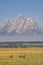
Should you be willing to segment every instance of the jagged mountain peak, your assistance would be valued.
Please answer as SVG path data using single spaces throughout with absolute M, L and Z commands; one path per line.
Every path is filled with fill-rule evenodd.
M 5 34 L 5 30 L 8 34 L 16 34 L 14 33 L 19 34 L 23 34 L 28 33 L 29 35 L 29 32 L 33 33 L 33 34 L 37 32 L 40 33 L 38 32 L 42 32 L 39 28 L 39 27 L 36 21 L 31 17 L 26 18 L 22 15 L 24 14 L 20 14 L 11 24 L 9 20 L 4 20 L 2 24 L 0 24 L 0 30 L 4 31 Z
M 6 19 L 3 21 L 3 25 L 9 25 L 10 23 L 10 21 Z
M 32 17 L 27 17 L 27 20 L 32 20 Z
M 27 21 L 31 23 L 38 23 L 31 17 L 29 17 L 25 19 L 27 20 Z
M 21 14 L 18 15 L 18 19 L 20 16 L 20 18 L 25 16 L 21 13 Z
M 26 18 L 26 22 L 25 27 L 28 28 L 32 28 L 30 29 L 37 28 L 39 27 L 36 21 L 31 17 L 30 18 Z

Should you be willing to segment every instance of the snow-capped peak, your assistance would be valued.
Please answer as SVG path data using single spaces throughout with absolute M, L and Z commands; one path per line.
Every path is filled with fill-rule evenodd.
M 10 24 L 11 23 L 7 20 L 5 20 L 1 23 L 3 24 L 0 24 L 0 32 L 4 32 L 5 30 L 7 33 L 8 28 Z
M 2 24 L 0 24 L 0 30 L 3 30 L 5 32 L 6 31 L 9 34 L 12 33 L 13 34 L 13 33 L 15 34 L 16 33 L 16 34 L 23 34 L 28 31 L 28 34 L 30 32 L 30 29 L 33 34 L 34 33 L 33 30 L 35 30 L 35 32 L 39 31 L 39 27 L 37 23 L 31 16 L 30 18 L 28 17 L 28 18 L 25 18 L 23 15 L 23 14 L 20 14 L 18 17 L 16 17 L 16 19 L 11 23 L 9 22 L 9 20 L 4 20 L 4 22 Z M 38 30 L 36 31 L 36 30 Z M 13 32 L 13 33 L 12 32 Z
M 3 25 L 10 25 L 10 21 L 6 19 L 5 19 L 3 23 Z
M 27 20 L 32 20 L 32 17 L 28 17 Z
M 18 18 L 24 18 L 23 14 L 19 14 Z

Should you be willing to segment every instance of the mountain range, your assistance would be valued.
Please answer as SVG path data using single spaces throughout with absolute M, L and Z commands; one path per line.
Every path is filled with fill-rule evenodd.
M 21 38 L 23 38 L 24 37 L 24 40 L 27 37 L 28 38 L 28 36 L 37 36 L 36 38 L 37 39 L 38 36 L 40 36 L 40 35 L 43 36 L 43 29 L 38 26 L 37 22 L 32 17 L 29 18 L 29 17 L 28 18 L 25 18 L 23 15 L 23 14 L 20 14 L 18 17 L 16 17 L 16 19 L 11 22 L 9 20 L 5 20 L 0 24 L 0 40 L 4 39 L 5 40 L 6 38 L 4 39 L 4 37 L 7 37 L 8 36 L 8 37 L 12 37 L 11 39 L 16 36 L 16 39 L 17 39 L 17 37 L 20 39 L 19 37 L 21 36 Z M 43 37 L 42 40 L 43 40 Z M 5 36 L 3 37 L 3 36 Z M 9 40 L 9 39 L 7 38 Z M 3 37 L 3 38 L 2 37 Z M 33 38 L 33 37 L 32 38 Z M 22 39 L 23 40 L 23 39 Z

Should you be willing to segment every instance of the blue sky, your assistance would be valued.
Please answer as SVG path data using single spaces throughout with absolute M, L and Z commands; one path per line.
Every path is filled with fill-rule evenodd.
M 26 17 L 31 17 L 36 20 L 39 26 L 42 27 L 43 27 L 43 0 L 0 0 L 0 23 L 5 19 L 7 19 L 11 21 L 13 20 L 21 13 Z

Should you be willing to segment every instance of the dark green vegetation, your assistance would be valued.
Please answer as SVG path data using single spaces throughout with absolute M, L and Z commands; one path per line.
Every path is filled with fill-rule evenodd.
M 0 48 L 23 48 L 36 47 L 43 47 L 43 41 L 31 41 L 29 42 L 0 42 Z

